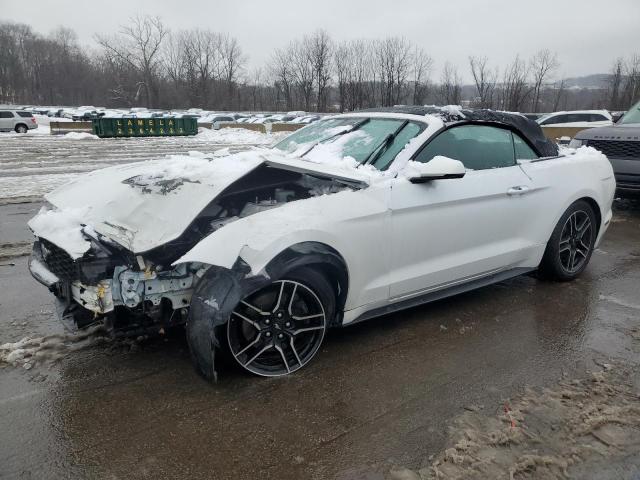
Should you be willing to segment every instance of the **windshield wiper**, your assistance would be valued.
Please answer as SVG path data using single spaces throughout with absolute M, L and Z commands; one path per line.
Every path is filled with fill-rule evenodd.
M 366 118 L 352 125 L 351 128 L 338 132 L 335 134 L 325 138 L 320 139 L 311 145 L 304 153 L 299 156 L 302 157 L 310 152 L 314 148 L 321 143 L 328 141 L 337 137 L 345 134 L 350 133 L 358 129 L 362 126 L 370 121 L 370 118 Z
M 374 163 L 378 159 L 380 155 L 386 151 L 393 141 L 404 127 L 408 124 L 408 120 L 406 120 L 392 133 L 387 134 L 380 144 L 361 162 L 358 166 L 369 163 Z

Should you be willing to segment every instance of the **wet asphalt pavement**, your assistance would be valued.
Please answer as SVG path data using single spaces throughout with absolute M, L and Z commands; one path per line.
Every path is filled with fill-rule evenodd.
M 384 479 L 395 465 L 418 469 L 444 446 L 450 421 L 467 408 L 492 408 L 529 386 L 544 386 L 613 358 L 632 365 L 640 365 L 640 349 L 628 333 L 640 324 L 640 202 L 627 201 L 617 205 L 613 223 L 583 276 L 573 283 L 547 283 L 528 276 L 330 333 L 314 362 L 288 378 L 264 379 L 244 375 L 229 362 L 221 365 L 218 384 L 207 383 L 193 371 L 182 332 L 141 342 L 108 342 L 64 353 L 58 360 L 29 368 L 0 365 L 0 478 L 74 478 L 355 479 Z M 63 332 L 54 317 L 51 295 L 27 274 L 25 257 L 0 261 L 0 343 Z M 22 219 L 27 220 L 37 205 L 0 206 L 3 243 L 25 241 Z

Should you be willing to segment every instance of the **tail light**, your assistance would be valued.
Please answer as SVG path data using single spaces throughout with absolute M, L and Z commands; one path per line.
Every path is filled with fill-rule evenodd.
M 36 119 L 33 117 L 31 117 L 32 124 L 33 122 L 35 124 L 36 123 Z

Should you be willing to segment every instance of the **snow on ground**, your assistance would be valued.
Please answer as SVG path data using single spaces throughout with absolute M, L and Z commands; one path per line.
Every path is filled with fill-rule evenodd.
M 404 468 L 392 473 L 392 478 L 441 479 L 538 478 L 543 479 L 590 478 L 636 478 L 626 476 L 616 466 L 635 463 L 640 457 L 640 412 L 637 389 L 638 374 L 633 365 L 613 364 L 602 364 L 602 370 L 589 372 L 585 378 L 561 381 L 547 389 L 528 389 L 523 395 L 496 407 L 497 412 L 483 412 L 483 406 L 470 406 L 467 412 L 458 417 L 451 428 L 449 446 L 430 460 L 428 467 L 416 473 Z
M 70 132 L 66 134 L 65 133 L 64 137 L 75 140 L 98 139 L 99 137 L 90 133 L 86 132 Z
M 20 137 L 36 135 L 40 136 L 41 135 L 50 135 L 50 129 L 49 125 L 40 125 L 35 129 L 31 129 L 25 134 L 21 134 L 14 132 L 8 132 L 0 133 L 0 138 L 9 136 L 14 137 Z
M 239 128 L 223 128 L 216 130 L 200 128 L 197 137 L 221 144 L 229 144 L 248 143 L 256 145 L 269 145 L 280 139 L 285 137 L 291 132 L 279 132 L 271 134 L 267 134 L 255 131 Z
M 80 174 L 113 165 L 158 159 L 165 159 L 172 155 L 183 155 L 196 152 L 217 156 L 249 149 L 254 146 L 267 146 L 285 137 L 287 133 L 268 134 L 242 129 L 227 129 L 215 130 L 201 129 L 198 135 L 182 137 L 167 137 L 99 139 L 86 132 L 75 132 L 65 135 L 47 135 L 50 128 L 46 125 L 41 125 L 38 129 L 32 130 L 27 134 L 5 133 L 0 135 L 0 199 L 40 196 L 67 182 L 77 178 Z
M 96 326 L 75 334 L 53 335 L 32 338 L 26 337 L 17 342 L 0 344 L 0 365 L 4 363 L 29 369 L 38 364 L 57 361 L 69 353 L 107 342 L 113 341 L 105 332 L 104 327 Z

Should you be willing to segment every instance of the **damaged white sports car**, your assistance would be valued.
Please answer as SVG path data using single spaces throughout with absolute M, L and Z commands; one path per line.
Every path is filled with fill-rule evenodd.
M 607 157 L 587 147 L 570 154 L 559 154 L 556 146 L 545 139 L 538 125 L 517 114 L 449 108 L 381 109 L 330 117 L 298 131 L 271 148 L 233 154 L 192 155 L 112 167 L 83 176 L 45 196 L 48 204 L 29 224 L 37 238 L 30 263 L 31 273 L 58 297 L 63 319 L 77 328 L 103 321 L 117 335 L 138 335 L 185 323 L 193 359 L 199 371 L 208 378 L 215 376 L 214 353 L 223 347 L 243 368 L 261 376 L 287 375 L 308 363 L 317 352 L 329 327 L 342 326 L 503 280 L 534 270 L 559 280 L 571 280 L 583 271 L 610 222 L 615 182 Z

